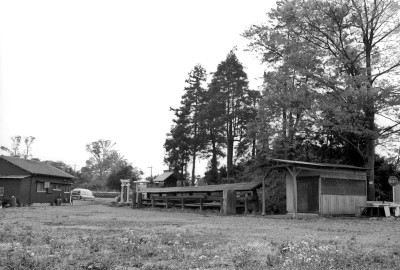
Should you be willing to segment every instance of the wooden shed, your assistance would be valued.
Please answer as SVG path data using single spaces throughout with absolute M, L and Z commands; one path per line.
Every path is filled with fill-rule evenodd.
M 287 213 L 291 214 L 304 213 L 310 213 L 326 215 L 332 215 L 355 214 L 357 205 L 365 205 L 367 202 L 367 179 L 366 168 L 357 167 L 348 165 L 317 163 L 276 159 L 271 159 L 272 162 L 276 164 L 269 167 L 263 180 L 263 185 L 265 188 L 265 181 L 271 171 L 278 169 L 285 169 L 286 175 L 286 203 Z M 265 200 L 263 197 L 263 214 L 265 214 Z
M 178 180 L 174 173 L 174 172 L 168 170 L 164 170 L 163 174 L 162 174 L 158 176 L 153 180 L 156 185 L 157 183 L 157 187 L 176 187 L 177 185 L 177 180 Z
M 69 202 L 71 187 L 73 176 L 57 168 L 43 162 L 18 158 L 12 157 L 0 156 L 0 199 L 10 199 L 13 195 L 21 205 L 30 205 L 33 203 L 51 203 L 56 202 L 57 198 L 61 198 L 63 202 Z

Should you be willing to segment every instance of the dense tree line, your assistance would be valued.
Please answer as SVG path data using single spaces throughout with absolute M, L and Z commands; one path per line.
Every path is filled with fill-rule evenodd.
M 369 199 L 373 199 L 376 191 L 382 186 L 375 170 L 381 167 L 382 160 L 376 164 L 376 148 L 381 143 L 389 144 L 398 139 L 400 123 L 400 95 L 396 73 L 400 65 L 399 42 L 400 24 L 398 0 L 381 0 L 367 1 L 283 0 L 277 2 L 277 7 L 269 12 L 266 23 L 252 26 L 242 34 L 249 40 L 248 48 L 260 57 L 266 68 L 262 89 L 255 91 L 249 90 L 247 76 L 233 49 L 218 66 L 207 86 L 204 68 L 198 64 L 190 73 L 180 107 L 174 110 L 176 117 L 165 144 L 166 154 L 165 162 L 175 169 L 177 164 L 194 164 L 198 155 L 209 160 L 209 169 L 206 175 L 208 182 L 219 182 L 223 176 L 228 179 L 239 178 L 242 172 L 271 157 L 317 162 L 344 163 L 368 168 L 368 189 Z M 391 171 L 395 173 L 399 165 L 398 159 L 392 159 Z M 219 167 L 219 161 L 226 156 L 226 168 Z M 192 167 L 192 183 L 196 168 Z M 202 70 L 200 77 L 197 70 Z

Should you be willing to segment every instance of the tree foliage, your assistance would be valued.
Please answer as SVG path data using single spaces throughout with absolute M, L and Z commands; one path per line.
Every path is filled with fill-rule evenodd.
M 387 133 L 397 133 L 398 122 L 388 126 L 379 126 L 375 119 L 380 114 L 389 119 L 396 119 L 391 114 L 400 103 L 394 72 L 400 65 L 399 49 L 397 45 L 399 40 L 400 21 L 398 16 L 399 6 L 397 1 L 385 1 L 381 0 L 369 1 L 354 0 L 350 1 L 337 0 L 333 1 L 315 0 L 302 1 L 294 0 L 286 0 L 277 2 L 277 8 L 268 14 L 270 22 L 252 27 L 243 34 L 250 40 L 249 48 L 261 55 L 263 60 L 271 65 L 273 71 L 266 81 L 269 93 L 280 88 L 284 95 L 278 97 L 274 103 L 267 102 L 267 109 L 271 110 L 279 101 L 281 109 L 288 105 L 296 114 L 300 111 L 303 115 L 308 111 L 313 124 L 294 129 L 283 116 L 281 122 L 282 127 L 289 126 L 289 132 L 283 128 L 282 141 L 285 146 L 285 137 L 293 129 L 295 137 L 289 136 L 289 146 L 294 149 L 293 142 L 300 141 L 294 137 L 310 142 L 314 137 L 328 143 L 336 142 L 335 147 L 344 148 L 355 155 L 357 160 L 362 160 L 363 165 L 369 169 L 369 182 L 373 182 L 376 141 Z M 296 92 L 283 92 L 291 82 Z M 369 188 L 370 199 L 374 196 L 373 184 Z M 307 138 L 300 132 L 305 130 L 312 137 Z M 299 90 L 306 90 L 303 95 L 298 96 Z M 271 96 L 266 94 L 266 101 L 271 101 Z M 283 78 L 279 78 L 279 73 Z
M 107 180 L 106 187 L 112 190 L 120 190 L 121 188 L 121 184 L 120 180 L 123 179 L 130 179 L 132 185 L 134 180 L 135 181 L 140 180 L 141 175 L 143 175 L 143 172 L 137 168 L 132 166 L 132 165 L 127 162 L 120 162 L 117 166 L 113 167 L 110 173 L 107 178 Z
M 106 183 L 106 179 L 111 172 L 112 169 L 117 166 L 122 162 L 126 162 L 124 158 L 120 153 L 112 148 L 116 145 L 110 140 L 104 140 L 100 139 L 100 140 L 89 143 L 86 145 L 86 149 L 92 156 L 86 162 L 86 166 L 81 169 L 82 173 L 85 178 L 90 180 L 93 184 L 102 187 L 104 187 Z

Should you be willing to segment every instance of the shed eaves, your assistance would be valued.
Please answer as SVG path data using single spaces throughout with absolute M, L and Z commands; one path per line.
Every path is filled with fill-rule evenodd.
M 0 175 L 0 179 L 23 179 L 28 177 L 31 175 L 8 175 L 6 176 Z
M 367 168 L 358 167 L 350 165 L 337 164 L 323 163 L 317 163 L 298 161 L 289 160 L 277 159 L 269 159 L 267 160 L 278 162 L 276 163 L 281 163 L 285 164 L 301 166 L 312 167 L 326 168 L 330 168 L 334 169 L 335 168 L 340 169 L 344 169 L 363 170 L 367 170 Z
M 2 156 L 1 158 L 15 165 L 32 174 L 45 175 L 60 177 L 67 178 L 73 178 L 75 177 L 55 167 L 43 162 L 37 161 L 18 158 L 10 157 L 6 156 Z

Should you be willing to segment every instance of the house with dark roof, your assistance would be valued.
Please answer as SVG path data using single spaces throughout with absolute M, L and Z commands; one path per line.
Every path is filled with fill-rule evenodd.
M 74 176 L 44 162 L 37 161 L 5 156 L 0 156 L 0 199 L 9 199 L 13 196 L 17 198 L 17 202 L 21 205 L 30 205 L 34 203 L 54 203 L 58 198 L 62 198 L 62 202 L 69 202 L 70 198 L 71 185 L 73 181 Z
M 178 179 L 174 173 L 174 172 L 168 170 L 164 170 L 164 172 L 153 180 L 157 187 L 176 187 L 177 185 L 177 181 Z

